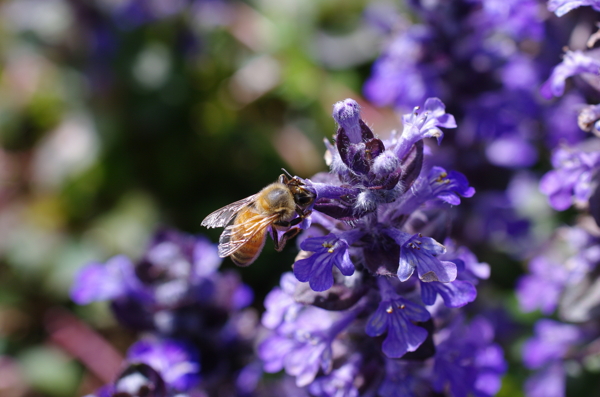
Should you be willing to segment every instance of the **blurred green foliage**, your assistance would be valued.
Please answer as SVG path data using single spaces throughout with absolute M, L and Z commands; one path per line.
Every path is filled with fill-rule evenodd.
M 126 348 L 127 341 L 103 304 L 75 308 L 67 297 L 74 273 L 88 261 L 103 261 L 116 253 L 139 257 L 150 234 L 159 226 L 172 226 L 190 233 L 206 233 L 215 242 L 220 230 L 202 230 L 199 223 L 210 211 L 252 194 L 278 177 L 282 167 L 305 178 L 325 168 L 322 139 L 334 134 L 334 124 L 329 115 L 332 103 L 349 96 L 356 96 L 384 37 L 364 24 L 362 14 L 367 1 L 289 1 L 259 0 L 252 2 L 191 1 L 171 13 L 138 15 L 126 7 L 139 1 L 16 0 L 0 2 L 0 272 L 0 355 L 14 358 L 7 365 L 14 375 L 0 395 L 16 396 L 29 395 L 66 396 L 79 395 L 97 384 L 84 377 L 83 367 L 50 342 L 46 313 L 55 306 L 68 306 L 120 349 Z M 241 275 L 256 291 L 255 306 L 261 310 L 263 297 L 289 268 L 296 253 L 292 243 L 281 255 L 268 245 L 259 261 Z M 347 47 L 335 57 L 339 64 L 331 64 L 330 50 L 338 41 Z M 353 41 L 360 47 L 369 42 L 370 50 L 357 55 L 352 49 Z

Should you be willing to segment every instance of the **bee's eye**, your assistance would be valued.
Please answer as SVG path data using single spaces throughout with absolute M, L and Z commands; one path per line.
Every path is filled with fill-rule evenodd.
M 303 205 L 307 204 L 311 202 L 311 197 L 304 195 L 296 195 L 295 199 L 298 204 Z

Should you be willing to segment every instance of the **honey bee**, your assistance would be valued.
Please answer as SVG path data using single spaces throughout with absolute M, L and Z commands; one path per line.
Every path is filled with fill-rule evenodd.
M 281 251 L 284 247 L 287 240 L 299 233 L 300 228 L 291 228 L 302 222 L 312 211 L 308 209 L 314 201 L 315 195 L 305 188 L 304 182 L 298 177 L 288 177 L 283 173 L 275 183 L 270 184 L 256 194 L 230 204 L 211 213 L 200 224 L 208 228 L 225 227 L 219 239 L 218 252 L 219 256 L 223 258 L 229 256 L 234 263 L 239 266 L 248 266 L 256 260 L 265 243 L 268 231 L 270 233 L 277 251 Z M 279 237 L 279 231 L 285 232 Z

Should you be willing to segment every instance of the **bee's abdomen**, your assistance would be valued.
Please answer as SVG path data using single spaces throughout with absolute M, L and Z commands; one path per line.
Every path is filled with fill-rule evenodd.
M 265 229 L 259 232 L 255 235 L 236 251 L 230 256 L 231 260 L 238 266 L 247 266 L 254 262 L 261 252 L 266 240 L 266 234 L 267 230 Z

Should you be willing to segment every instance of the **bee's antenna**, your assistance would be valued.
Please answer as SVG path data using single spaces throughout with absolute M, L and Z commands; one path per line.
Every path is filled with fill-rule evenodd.
M 293 177 L 285 168 L 281 168 L 283 172 L 284 171 L 292 180 L 293 178 Z

